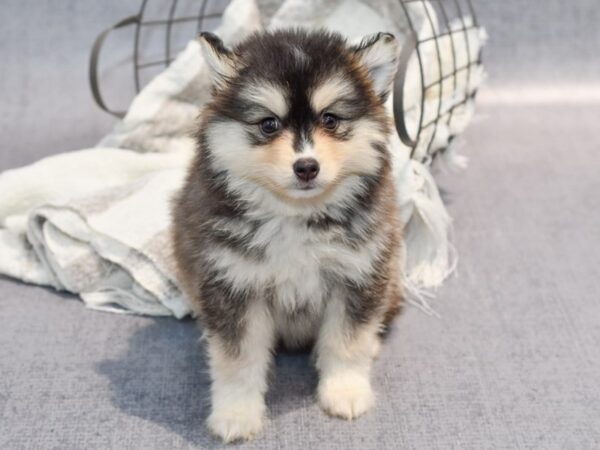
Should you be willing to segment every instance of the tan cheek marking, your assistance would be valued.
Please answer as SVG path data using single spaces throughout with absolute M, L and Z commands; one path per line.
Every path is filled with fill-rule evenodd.
M 274 140 L 270 144 L 262 146 L 259 151 L 261 162 L 278 169 L 290 169 L 293 163 L 295 156 L 293 149 L 293 137 L 292 133 L 288 131 L 284 131 Z
M 247 174 L 258 183 L 271 190 L 281 197 L 285 199 L 286 192 L 281 180 L 287 178 L 291 173 L 292 167 L 295 156 L 293 149 L 293 136 L 289 131 L 285 131 L 269 144 L 257 147 L 249 152 L 252 162 L 253 173 Z
M 377 153 L 371 146 L 368 139 L 357 137 L 347 141 L 342 141 L 338 140 L 324 132 L 319 130 L 314 134 L 315 148 L 315 152 L 323 168 L 332 174 L 336 179 L 348 175 L 358 173 L 375 173 L 381 164 Z M 370 130 L 361 130 L 363 135 Z
M 344 154 L 343 144 L 321 130 L 317 130 L 313 136 L 314 144 L 315 154 L 322 168 L 333 175 L 335 177 L 339 172 L 343 165 L 345 157 Z

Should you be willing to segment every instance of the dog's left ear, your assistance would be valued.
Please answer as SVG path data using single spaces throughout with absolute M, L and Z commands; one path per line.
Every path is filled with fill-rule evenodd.
M 382 101 L 386 100 L 392 88 L 394 78 L 397 68 L 399 49 L 397 42 L 393 34 L 387 33 L 377 33 L 377 34 L 365 37 L 359 44 L 352 47 L 352 51 L 356 53 L 360 60 L 366 67 L 376 92 L 381 97 Z
M 212 33 L 206 32 L 202 32 L 198 38 L 201 45 L 202 53 L 209 67 L 214 83 L 216 87 L 222 87 L 227 81 L 235 75 L 235 56 L 233 52 L 227 48 L 219 37 Z

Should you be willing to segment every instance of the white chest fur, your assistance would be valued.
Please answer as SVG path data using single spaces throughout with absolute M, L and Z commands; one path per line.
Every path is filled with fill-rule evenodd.
M 307 227 L 305 220 L 292 217 L 276 217 L 264 222 L 253 234 L 249 246 L 264 250 L 262 258 L 254 258 L 223 247 L 216 248 L 210 252 L 209 258 L 224 279 L 240 290 L 251 289 L 259 292 L 271 289 L 274 305 L 283 312 L 293 312 L 307 307 L 316 311 L 320 310 L 326 291 L 324 272 L 350 277 L 359 282 L 370 274 L 379 246 L 375 240 L 355 249 L 342 244 L 335 236 L 334 232 L 315 231 Z

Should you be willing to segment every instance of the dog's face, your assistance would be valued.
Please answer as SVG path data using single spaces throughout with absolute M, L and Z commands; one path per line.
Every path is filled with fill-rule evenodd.
M 210 151 L 212 163 L 217 171 L 226 171 L 230 180 L 250 181 L 271 191 L 284 200 L 295 202 L 314 201 L 327 196 L 344 179 L 353 175 L 376 175 L 381 167 L 389 131 L 388 119 L 383 104 L 390 90 L 396 69 L 397 46 L 392 34 L 380 34 L 366 39 L 358 46 L 351 46 L 339 35 L 322 31 L 312 33 L 295 30 L 256 34 L 232 50 L 227 49 L 216 36 L 204 32 L 200 38 L 204 55 L 213 76 L 213 101 L 208 105 L 204 134 L 205 143 Z

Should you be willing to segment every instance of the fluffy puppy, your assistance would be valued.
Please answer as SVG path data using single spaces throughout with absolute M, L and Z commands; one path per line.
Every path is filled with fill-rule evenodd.
M 204 32 L 199 39 L 214 80 L 212 100 L 205 106 L 197 136 L 197 153 L 183 189 L 175 200 L 173 236 L 181 285 L 194 305 L 206 334 L 212 385 L 212 410 L 207 422 L 210 430 L 225 441 L 248 439 L 260 431 L 263 422 L 268 369 L 277 343 L 295 349 L 312 345 L 320 378 L 317 393 L 320 406 L 331 415 L 351 420 L 367 411 L 375 403 L 370 381 L 371 363 L 380 346 L 380 332 L 398 311 L 401 299 L 401 233 L 387 141 L 392 128 L 384 107 L 396 71 L 397 45 L 393 35 L 381 33 L 351 47 L 339 33 L 290 30 L 256 34 L 230 50 L 215 36 Z

